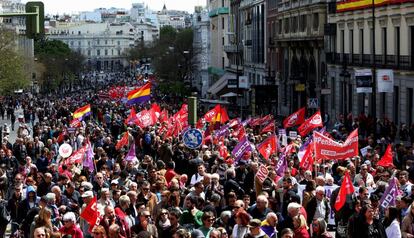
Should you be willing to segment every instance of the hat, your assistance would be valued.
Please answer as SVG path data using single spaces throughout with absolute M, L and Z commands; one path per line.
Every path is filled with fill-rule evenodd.
M 196 229 L 192 231 L 191 234 L 191 238 L 205 238 L 204 234 L 199 230 Z
M 93 189 L 93 185 L 89 182 L 85 181 L 81 183 L 81 187 L 83 187 L 88 190 L 92 190 Z
M 85 191 L 81 196 L 82 198 L 93 197 L 93 192 L 91 191 Z
M 259 227 L 261 225 L 261 221 L 258 219 L 252 219 L 251 221 L 250 219 L 249 226 L 252 227 Z
M 368 160 L 367 160 L 363 163 L 369 166 L 371 165 L 371 162 Z
M 113 184 L 118 185 L 119 184 L 118 180 L 115 179 L 111 181 L 111 186 Z

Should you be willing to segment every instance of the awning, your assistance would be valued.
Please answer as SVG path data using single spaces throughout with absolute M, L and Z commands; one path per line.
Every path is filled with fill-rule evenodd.
M 226 105 L 231 103 L 230 102 L 222 100 L 218 100 L 204 99 L 200 99 L 200 101 L 204 103 L 217 104 L 222 104 Z
M 228 83 L 228 79 L 235 78 L 236 78 L 236 75 L 231 73 L 226 73 L 216 82 L 208 89 L 208 93 L 215 95 L 219 92 L 224 88 L 226 87 Z
M 224 94 L 220 96 L 222 98 L 233 97 L 242 96 L 238 94 L 233 92 L 229 92 L 229 93 Z

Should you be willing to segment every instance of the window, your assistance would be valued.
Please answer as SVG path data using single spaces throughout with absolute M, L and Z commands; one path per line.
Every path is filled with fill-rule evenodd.
M 296 16 L 292 18 L 292 32 L 297 32 L 298 24 L 298 17 Z
M 120 41 L 117 41 L 117 45 L 119 46 L 120 45 Z
M 223 16 L 222 18 L 222 29 L 226 28 L 225 27 L 225 20 Z
M 306 30 L 306 26 L 307 22 L 306 19 L 307 15 L 301 15 L 300 18 L 300 24 L 299 22 L 300 26 L 300 32 L 304 32 Z
M 365 30 L 361 29 L 358 31 L 360 32 L 359 35 L 359 42 L 360 48 L 359 46 L 360 54 L 363 55 L 364 53 L 364 31 Z
M 74 42 L 72 41 L 70 41 L 70 46 L 74 46 Z
M 396 27 L 395 30 L 395 55 L 398 57 L 396 58 L 398 63 L 399 63 L 400 53 L 400 27 Z
M 224 5 L 225 1 L 226 0 L 222 0 L 221 3 L 222 3 L 222 7 L 226 6 Z
M 88 54 L 87 52 L 88 56 L 91 56 L 91 50 L 88 50 Z
M 79 42 L 78 40 L 78 46 L 81 46 L 82 45 L 80 40 Z
M 118 55 L 121 55 L 121 50 L 118 50 Z
M 284 33 L 288 33 L 289 31 L 289 21 L 290 19 L 289 18 L 285 18 L 284 21 Z
M 225 39 L 226 38 L 222 37 L 222 45 L 226 44 L 225 43 Z
M 88 46 L 92 45 L 91 44 L 90 40 L 89 42 L 88 40 Z
M 387 52 L 387 27 L 386 29 L 385 27 L 381 29 L 382 33 L 382 40 L 383 38 L 382 43 L 383 47 L 382 48 L 382 53 L 385 60 L 386 60 Z
M 314 13 L 313 16 L 313 28 L 314 30 L 318 30 L 319 26 L 319 15 L 318 13 Z
M 413 111 L 412 109 L 414 105 L 413 103 L 414 97 L 414 93 L 413 88 L 407 88 L 408 93 L 408 97 L 407 100 L 408 100 L 407 104 L 408 120 L 408 125 L 411 125 L 413 122 Z
M 109 55 L 108 54 L 108 51 L 109 50 L 105 49 L 105 56 Z
M 100 40 L 97 40 L 97 45 L 101 44 L 100 43 Z
M 81 35 L 81 31 L 78 31 L 78 35 Z
M 352 58 L 354 50 L 353 51 L 354 45 L 354 39 L 353 41 L 354 33 L 352 29 L 349 32 L 349 47 L 350 59 L 352 62 Z
M 224 69 L 225 65 L 225 59 L 226 58 L 222 57 L 222 69 Z
M 282 21 L 281 18 L 278 22 L 278 28 L 279 26 L 278 30 L 278 34 L 281 34 L 282 32 Z
M 108 41 L 106 39 L 105 41 L 105 45 L 107 45 Z
M 393 110 L 394 110 L 393 114 L 394 118 L 393 119 L 396 124 L 398 124 L 400 123 L 399 118 L 399 88 L 398 86 L 394 86 L 394 90 L 393 97 L 394 95 L 393 106 Z
M 344 36 L 344 30 L 341 30 L 340 33 L 340 45 L 341 43 L 340 48 L 340 53 L 343 54 L 344 54 L 345 43 Z
M 114 55 L 114 50 L 112 48 L 111 53 L 111 55 Z
M 100 50 L 98 48 L 97 52 L 97 56 L 100 56 Z

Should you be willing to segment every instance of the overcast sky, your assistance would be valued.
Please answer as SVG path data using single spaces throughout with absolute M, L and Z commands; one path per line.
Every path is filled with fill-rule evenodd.
M 104 8 L 108 8 L 112 7 L 130 9 L 133 3 L 143 2 L 148 5 L 150 9 L 155 10 L 161 10 L 164 4 L 166 4 L 167 9 L 174 10 L 184 10 L 190 13 L 194 13 L 194 6 L 201 5 L 205 5 L 205 0 L 41 0 L 44 4 L 46 14 L 53 14 L 74 13 L 82 11 L 91 11 L 97 8 L 103 7 Z M 28 0 L 22 0 L 25 4 Z

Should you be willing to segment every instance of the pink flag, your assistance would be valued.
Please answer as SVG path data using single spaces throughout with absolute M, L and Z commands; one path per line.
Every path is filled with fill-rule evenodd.
M 90 172 L 93 172 L 94 170 L 94 164 L 93 160 L 94 156 L 94 153 L 90 144 L 89 142 L 87 146 L 86 156 L 86 160 L 84 162 L 84 167 L 88 168 Z

